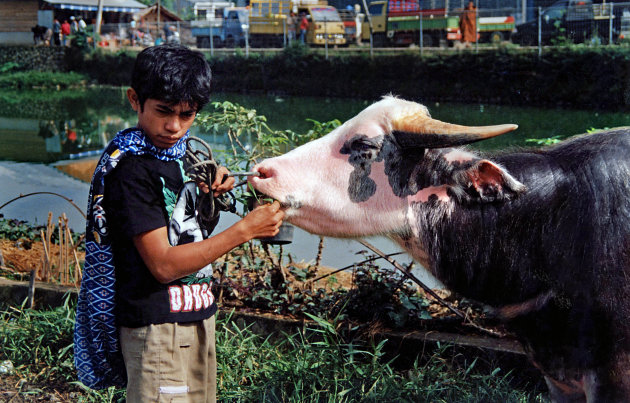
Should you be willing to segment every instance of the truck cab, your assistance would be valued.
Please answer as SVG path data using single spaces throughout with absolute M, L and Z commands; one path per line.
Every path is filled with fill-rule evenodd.
M 225 47 L 243 47 L 246 45 L 249 26 L 249 10 L 243 6 L 226 9 L 224 21 L 224 43 Z
M 300 34 L 299 27 L 301 16 L 305 15 L 309 23 L 306 39 L 307 43 L 313 45 L 346 45 L 344 24 L 336 8 L 330 5 L 324 0 L 298 0 L 294 1 L 282 0 L 250 0 L 250 39 L 253 46 L 283 46 L 286 42 L 289 31 L 292 27 L 288 26 L 288 16 L 292 10 L 296 15 L 294 29 L 298 38 Z
M 309 26 L 307 34 L 307 43 L 315 45 L 334 45 L 342 46 L 346 44 L 345 31 L 345 26 L 336 8 L 322 3 L 304 5 L 303 3 L 297 7 L 297 15 L 301 17 L 302 14 L 305 14 L 309 22 Z M 297 32 L 299 37 L 299 17 Z
M 387 23 L 387 1 L 372 1 L 368 7 L 368 12 L 369 18 L 365 18 L 361 32 L 362 32 L 362 39 L 366 41 L 370 39 L 370 22 L 371 22 L 373 31 L 372 32 L 375 36 L 375 46 L 379 47 L 384 45 L 384 39 L 384 35 L 386 31 Z
M 561 0 L 541 11 L 540 17 L 516 26 L 516 30 L 512 36 L 512 42 L 523 45 L 534 45 L 538 44 L 539 21 L 540 19 L 540 40 L 543 45 L 558 43 L 565 41 L 580 43 L 591 41 L 601 43 L 607 43 L 609 39 L 609 33 L 612 19 L 613 41 L 617 39 L 619 32 L 619 15 L 613 14 L 613 4 L 593 4 L 591 0 Z
M 224 41 L 224 25 L 226 10 L 234 7 L 234 3 L 226 1 L 213 1 L 209 2 L 199 2 L 194 4 L 193 11 L 195 16 L 195 20 L 191 21 L 191 35 L 196 38 L 197 47 L 202 48 L 219 47 L 223 45 Z

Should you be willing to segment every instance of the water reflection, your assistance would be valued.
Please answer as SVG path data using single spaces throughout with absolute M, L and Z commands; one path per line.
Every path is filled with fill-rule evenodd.
M 49 163 L 62 159 L 75 158 L 98 152 L 113 134 L 125 126 L 133 125 L 134 117 L 123 102 L 120 90 L 110 89 L 93 89 L 82 91 L 44 92 L 40 91 L 20 92 L 0 92 L 0 160 Z
M 0 160 L 50 163 L 58 160 L 79 158 L 97 154 L 118 130 L 135 125 L 135 114 L 128 104 L 124 88 L 94 88 L 81 91 L 54 91 L 0 92 Z M 426 104 L 434 118 L 455 123 L 470 125 L 488 125 L 514 122 L 520 126 L 516 132 L 474 145 L 483 149 L 491 149 L 525 145 L 528 138 L 564 137 L 585 132 L 591 128 L 602 128 L 630 125 L 630 116 L 622 113 L 607 113 L 586 111 L 507 107 L 494 105 L 475 105 L 427 102 L 417 100 Z M 213 94 L 213 101 L 228 100 L 256 110 L 261 115 L 267 116 L 270 127 L 277 129 L 290 129 L 303 133 L 312 127 L 311 119 L 322 122 L 337 119 L 344 121 L 355 115 L 373 101 L 369 100 L 312 98 L 300 97 L 285 98 L 274 96 L 230 94 Z M 197 133 L 218 147 L 227 142 L 227 138 L 221 133 Z

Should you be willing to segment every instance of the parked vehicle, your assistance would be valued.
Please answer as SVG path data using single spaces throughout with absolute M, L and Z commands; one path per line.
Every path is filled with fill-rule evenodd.
M 356 25 L 356 14 L 355 10 L 351 7 L 345 9 L 338 9 L 339 14 L 344 25 L 345 34 L 346 42 L 349 43 L 356 41 L 356 32 L 357 34 Z
M 599 44 L 616 43 L 619 39 L 622 20 L 629 18 L 623 16 L 624 8 L 614 3 L 593 4 L 591 0 L 560 0 L 542 11 L 539 17 L 516 26 L 516 31 L 512 36 L 512 42 L 523 45 L 534 45 L 538 44 L 540 32 L 540 44 L 547 45 L 565 41 L 576 43 L 592 42 Z
M 195 16 L 199 19 L 191 21 L 191 35 L 196 38 L 196 43 L 199 48 L 244 46 L 247 40 L 248 18 L 248 10 L 243 7 L 234 7 L 234 3 L 230 2 L 201 2 L 194 5 Z
M 450 9 L 448 0 L 431 2 L 432 6 L 441 8 L 421 9 L 419 0 L 377 0 L 371 2 L 368 8 L 368 17 L 363 25 L 362 34 L 364 40 L 369 40 L 370 34 L 370 22 L 372 26 L 372 35 L 375 46 L 406 46 L 420 43 L 420 32 L 422 28 L 422 45 L 427 47 L 434 46 L 449 46 L 461 39 L 461 33 L 459 27 L 459 10 Z M 477 24 L 480 42 L 498 42 L 509 39 L 515 24 L 513 16 L 500 16 L 498 17 L 477 17 Z
M 342 46 L 346 44 L 345 27 L 336 8 L 328 5 L 326 1 L 312 0 L 286 1 L 282 0 L 250 0 L 250 39 L 253 46 L 282 46 L 287 42 L 289 29 L 287 18 L 292 10 L 298 18 L 304 14 L 308 20 L 309 25 L 306 37 L 306 42 L 311 45 L 333 45 Z M 299 37 L 299 28 L 296 27 L 296 37 Z
M 496 17 L 480 17 L 477 19 L 477 23 L 479 38 L 480 43 L 492 43 L 496 44 L 505 41 L 509 41 L 515 29 L 515 20 L 513 16 L 500 16 Z

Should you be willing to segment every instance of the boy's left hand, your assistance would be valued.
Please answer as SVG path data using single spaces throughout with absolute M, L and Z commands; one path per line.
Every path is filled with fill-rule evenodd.
M 216 175 L 214 183 L 211 186 L 214 196 L 216 197 L 227 192 L 233 190 L 235 183 L 235 177 L 228 177 L 229 171 L 228 169 L 222 166 L 219 166 Z
M 209 193 L 212 188 L 214 197 L 216 197 L 233 189 L 235 182 L 235 177 L 228 177 L 229 171 L 224 166 L 219 166 L 216 175 L 214 183 L 211 186 L 211 188 L 204 182 L 199 182 L 198 185 L 199 189 L 205 193 Z

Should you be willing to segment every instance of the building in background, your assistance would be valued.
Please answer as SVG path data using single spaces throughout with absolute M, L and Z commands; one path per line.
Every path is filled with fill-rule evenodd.
M 72 17 L 82 17 L 88 24 L 92 24 L 95 19 L 98 8 L 98 0 L 2 0 L 0 4 L 0 45 L 33 44 L 33 33 L 31 29 L 36 26 L 52 28 L 55 17 L 61 22 Z M 131 20 L 134 13 L 148 7 L 137 0 L 103 0 L 103 23 L 109 23 L 126 22 Z

